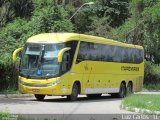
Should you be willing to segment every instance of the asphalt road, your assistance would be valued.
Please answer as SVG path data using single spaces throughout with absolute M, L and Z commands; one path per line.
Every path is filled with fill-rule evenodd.
M 103 95 L 102 97 L 98 98 L 90 99 L 83 95 L 80 95 L 77 101 L 73 102 L 67 101 L 68 100 L 64 97 L 54 96 L 47 96 L 44 101 L 41 102 L 36 100 L 34 97 L 18 98 L 0 98 L 0 111 L 5 111 L 15 114 L 134 114 L 134 113 L 121 109 L 120 106 L 122 99 L 115 98 L 111 98 L 111 97 L 107 95 Z

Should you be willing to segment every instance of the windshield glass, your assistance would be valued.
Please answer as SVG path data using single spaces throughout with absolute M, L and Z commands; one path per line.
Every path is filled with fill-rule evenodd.
M 64 48 L 64 44 L 63 43 L 60 43 L 56 44 L 27 44 L 24 49 L 21 61 L 20 70 L 20 74 L 29 78 L 46 78 L 56 76 L 59 74 L 60 69 L 60 65 L 57 61 L 58 54 L 61 49 Z

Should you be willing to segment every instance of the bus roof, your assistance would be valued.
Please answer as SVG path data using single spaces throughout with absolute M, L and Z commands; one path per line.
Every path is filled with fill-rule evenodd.
M 61 43 L 73 40 L 78 40 L 82 41 L 91 42 L 105 44 L 120 46 L 129 47 L 143 49 L 143 47 L 138 45 L 134 45 L 121 42 L 110 39 L 105 38 L 101 37 L 94 36 L 81 34 L 73 33 L 42 33 L 44 34 L 40 34 L 30 37 L 27 41 L 27 43 Z

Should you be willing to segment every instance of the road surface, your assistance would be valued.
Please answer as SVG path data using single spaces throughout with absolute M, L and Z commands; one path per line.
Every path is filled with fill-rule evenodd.
M 43 119 L 48 118 L 54 120 L 125 120 L 127 119 L 134 120 L 134 117 L 140 118 L 142 117 L 143 118 L 147 117 L 148 120 L 155 120 L 154 116 L 143 116 L 140 114 L 138 114 L 121 109 L 120 107 L 122 100 L 123 99 L 113 98 L 108 95 L 103 95 L 103 96 L 99 98 L 91 99 L 88 98 L 84 95 L 80 95 L 77 101 L 73 102 L 67 101 L 66 97 L 52 96 L 47 96 L 43 102 L 37 101 L 34 97 L 10 98 L 6 98 L 3 96 L 0 97 L 0 112 L 7 112 L 15 114 L 26 114 L 22 116 L 28 118 L 30 118 Z M 138 94 L 144 94 L 144 92 L 140 93 Z M 160 117 L 156 120 L 160 120 Z M 59 118 L 57 119 L 52 119 L 54 118 Z M 16 120 L 18 119 L 13 119 Z
M 125 110 L 122 110 L 120 107 L 122 99 L 115 98 L 111 98 L 111 97 L 106 95 L 99 98 L 90 99 L 88 98 L 84 95 L 79 95 L 79 97 L 77 101 L 73 102 L 67 101 L 68 100 L 64 97 L 54 96 L 49 96 L 45 97 L 45 100 L 41 102 L 36 100 L 34 97 L 20 98 L 1 98 L 0 101 L 0 111 L 7 111 L 14 114 L 122 114 L 133 113 Z

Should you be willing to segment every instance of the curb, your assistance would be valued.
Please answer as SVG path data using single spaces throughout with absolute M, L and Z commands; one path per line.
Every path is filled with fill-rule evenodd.
M 2 94 L 1 93 L 0 98 L 19 98 L 32 97 L 34 95 L 30 94 Z
M 129 111 L 130 111 L 143 114 L 160 114 L 160 111 L 152 111 L 147 109 L 143 109 L 131 107 L 126 107 L 123 105 L 121 105 L 121 108 L 126 110 Z
M 133 94 L 140 94 L 153 95 L 160 95 L 160 91 L 143 91 L 141 92 L 136 92 Z
M 146 90 L 142 90 L 142 92 L 160 92 L 160 90 L 148 90 L 144 89 Z

